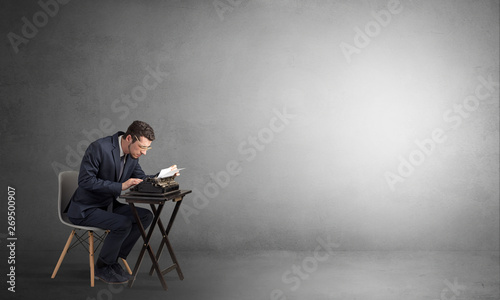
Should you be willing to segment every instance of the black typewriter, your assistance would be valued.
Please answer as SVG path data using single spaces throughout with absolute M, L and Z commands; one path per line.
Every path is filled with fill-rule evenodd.
M 175 175 L 170 177 L 159 178 L 155 177 L 151 178 L 146 178 L 140 183 L 131 188 L 130 189 L 130 194 L 134 195 L 156 195 L 156 194 L 160 195 L 171 194 L 179 192 L 179 185 L 174 179 Z

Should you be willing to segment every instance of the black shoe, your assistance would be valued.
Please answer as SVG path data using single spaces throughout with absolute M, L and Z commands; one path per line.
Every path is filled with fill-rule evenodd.
M 119 274 L 113 269 L 111 265 L 107 265 L 107 266 L 100 268 L 96 268 L 95 271 L 95 277 L 109 284 L 119 284 L 128 282 L 129 279 Z
M 122 266 L 117 262 L 109 266 L 114 270 L 114 272 L 120 275 L 128 280 L 130 280 L 132 277 L 132 275 L 130 274 L 122 268 Z

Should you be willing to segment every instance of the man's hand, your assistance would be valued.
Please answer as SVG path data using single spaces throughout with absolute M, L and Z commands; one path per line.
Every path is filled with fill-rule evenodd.
M 144 180 L 136 178 L 131 178 L 126 181 L 122 183 L 122 190 L 126 190 L 131 187 L 138 184 Z
M 177 169 L 177 165 L 171 165 L 173 166 L 169 167 L 170 170 L 174 170 Z M 180 176 L 180 172 L 176 172 L 174 178 L 176 176 Z

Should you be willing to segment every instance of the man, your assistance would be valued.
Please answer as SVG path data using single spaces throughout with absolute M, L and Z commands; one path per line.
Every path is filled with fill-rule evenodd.
M 139 164 L 139 157 L 146 154 L 155 138 L 154 131 L 147 123 L 140 121 L 134 121 L 128 128 L 126 132 L 118 132 L 112 136 L 101 138 L 89 145 L 82 159 L 78 181 L 78 187 L 71 199 L 67 212 L 68 217 L 75 225 L 90 226 L 110 230 L 104 242 L 96 263 L 95 276 L 107 283 L 123 283 L 129 280 L 129 274 L 125 272 L 118 262 L 118 258 L 126 259 L 140 235 L 139 227 L 128 205 L 118 202 L 117 197 L 125 190 L 141 182 L 146 176 Z M 151 224 L 153 217 L 149 210 L 138 207 L 137 210 L 142 224 L 145 229 Z

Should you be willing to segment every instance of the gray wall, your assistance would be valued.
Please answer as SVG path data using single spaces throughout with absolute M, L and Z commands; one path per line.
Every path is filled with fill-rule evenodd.
M 139 161 L 148 174 L 175 163 L 186 168 L 178 179 L 182 188 L 195 190 L 186 199 L 171 236 L 178 250 L 245 250 L 268 249 L 312 250 L 321 239 L 336 243 L 344 250 L 499 250 L 498 124 L 499 20 L 498 1 L 348 1 L 227 1 L 75 1 L 48 7 L 49 15 L 34 1 L 3 1 L 1 13 L 3 39 L 1 77 L 1 185 L 16 187 L 18 248 L 60 250 L 70 230 L 60 224 L 56 213 L 57 171 L 77 168 L 86 145 L 98 137 L 123 130 L 136 118 L 150 123 L 158 133 L 153 150 Z M 0 216 L 4 221 L 7 207 L 3 203 Z

